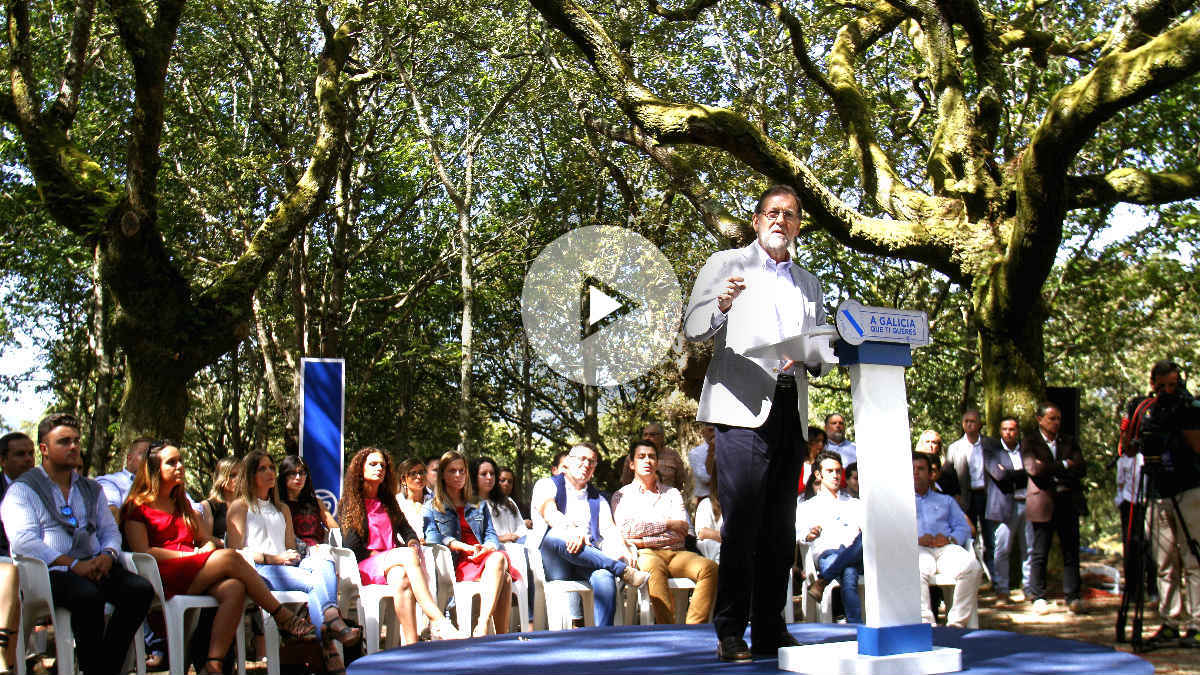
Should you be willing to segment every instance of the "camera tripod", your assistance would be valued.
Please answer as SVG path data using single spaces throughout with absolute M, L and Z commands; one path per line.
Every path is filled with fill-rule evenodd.
M 1148 645 L 1142 637 L 1144 618 L 1146 583 L 1145 572 L 1153 562 L 1153 550 L 1146 542 L 1153 542 L 1157 525 L 1151 511 L 1146 489 L 1152 476 L 1157 476 L 1163 469 L 1160 457 L 1144 457 L 1145 463 L 1140 471 L 1131 506 L 1126 554 L 1129 558 L 1125 583 L 1122 588 L 1121 603 L 1118 613 L 1116 627 L 1116 642 L 1125 642 L 1125 628 L 1132 608 L 1132 632 L 1130 642 L 1135 653 L 1146 652 L 1157 645 Z M 1159 500 L 1159 509 L 1169 502 L 1182 531 L 1189 550 L 1196 559 L 1200 561 L 1200 544 L 1192 536 L 1182 513 L 1176 495 Z M 1181 572 L 1180 583 L 1187 583 L 1186 575 Z M 1150 514 L 1149 523 L 1144 519 Z

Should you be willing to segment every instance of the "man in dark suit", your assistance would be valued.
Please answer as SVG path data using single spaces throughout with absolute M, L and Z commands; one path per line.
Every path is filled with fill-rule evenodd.
M 1022 439 L 1022 458 L 1028 477 L 1026 500 L 1026 517 L 1033 525 L 1030 584 L 1036 613 L 1045 614 L 1050 610 L 1045 598 L 1045 581 L 1046 563 L 1053 533 L 1058 534 L 1064 562 L 1063 581 L 1068 610 L 1077 614 L 1084 611 L 1081 593 L 1079 558 L 1079 518 L 1088 512 L 1082 485 L 1086 464 L 1081 451 L 1073 438 L 1059 434 L 1062 417 L 1060 409 L 1050 401 L 1039 404 L 1037 416 L 1038 430 Z
M 21 432 L 11 432 L 0 437 L 0 467 L 3 471 L 0 475 L 0 495 L 24 473 L 34 467 L 34 443 L 29 436 Z
M 989 566 L 996 594 L 1000 603 L 1008 603 L 1010 587 L 1009 565 L 1012 551 L 1017 548 L 1020 560 L 1024 560 L 1024 547 L 1015 546 L 1024 527 L 1027 476 L 1021 455 L 1018 420 L 1010 415 L 1000 422 L 1000 440 L 987 438 L 983 449 L 987 481 L 987 497 L 984 526 L 985 538 L 993 544 L 986 553 L 986 562 Z

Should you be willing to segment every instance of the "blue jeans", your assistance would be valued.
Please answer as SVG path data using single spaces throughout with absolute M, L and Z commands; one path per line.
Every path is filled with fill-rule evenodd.
M 990 530 L 994 545 L 993 563 L 991 567 L 992 579 L 997 593 L 1002 594 L 1007 593 L 1011 588 L 1009 570 L 1013 549 L 1017 549 L 1018 534 L 1025 525 L 1025 506 L 1024 502 L 1015 501 L 1012 510 L 1006 519 L 1001 521 L 985 520 L 985 532 Z M 1016 552 L 1021 560 L 1025 559 L 1024 551 L 1018 549 Z
M 836 579 L 840 582 L 847 623 L 859 624 L 863 622 L 861 601 L 858 589 L 859 579 L 863 571 L 862 537 L 860 533 L 850 545 L 824 551 L 817 558 L 816 562 L 820 577 L 828 582 Z
M 611 559 L 596 547 L 587 544 L 576 554 L 567 553 L 565 540 L 548 532 L 540 545 L 545 573 L 548 580 L 585 580 L 590 583 L 593 593 L 593 606 L 596 624 L 600 626 L 612 626 L 616 608 L 616 578 L 622 574 L 627 566 L 624 561 Z M 582 608 L 578 594 L 570 594 L 572 618 L 583 618 Z
M 308 607 L 311 623 L 316 627 L 319 636 L 322 627 L 324 610 L 336 604 L 337 576 L 333 561 L 328 559 L 310 556 L 301 560 L 299 566 L 255 564 L 255 568 L 272 591 L 302 591 L 308 594 Z

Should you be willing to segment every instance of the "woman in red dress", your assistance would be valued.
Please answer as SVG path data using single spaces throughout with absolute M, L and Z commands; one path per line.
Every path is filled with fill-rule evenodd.
M 205 673 L 222 673 L 223 659 L 234 638 L 247 595 L 273 615 L 283 635 L 301 639 L 316 639 L 315 629 L 306 617 L 295 615 L 274 598 L 266 584 L 251 565 L 234 550 L 217 548 L 211 540 L 207 524 L 192 509 L 185 495 L 183 459 L 179 450 L 173 443 L 164 441 L 152 444 L 121 511 L 121 522 L 126 544 L 132 551 L 152 554 L 158 564 L 164 592 L 168 598 L 178 594 L 207 594 L 215 598 L 219 604 L 212 626 Z
M 500 550 L 500 542 L 486 502 L 474 498 L 466 458 L 455 450 L 442 455 L 434 499 L 428 504 L 424 524 L 427 544 L 444 544 L 455 556 L 456 581 L 482 581 L 485 589 L 480 602 L 480 616 L 472 634 L 473 638 L 489 634 L 489 619 L 493 619 L 496 632 L 508 632 L 511 606 L 511 579 L 517 578 L 517 571 L 511 567 L 505 551 Z

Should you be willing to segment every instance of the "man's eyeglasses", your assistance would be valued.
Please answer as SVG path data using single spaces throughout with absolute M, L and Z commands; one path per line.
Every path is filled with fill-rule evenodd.
M 772 221 L 779 219 L 781 217 L 788 222 L 796 222 L 800 218 L 796 212 L 789 210 L 772 209 L 768 211 L 761 211 L 760 215 L 764 216 L 767 220 Z
M 589 457 L 574 456 L 570 456 L 570 459 L 576 461 L 585 466 L 594 466 L 597 464 L 597 460 Z

